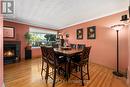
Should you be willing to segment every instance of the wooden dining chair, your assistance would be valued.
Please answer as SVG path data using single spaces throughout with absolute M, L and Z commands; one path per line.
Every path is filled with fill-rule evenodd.
M 82 79 L 82 86 L 84 86 L 84 76 L 88 75 L 88 80 L 90 80 L 89 71 L 89 57 L 91 46 L 89 47 L 84 47 L 83 52 L 82 50 L 82 55 L 80 56 L 81 60 L 78 62 L 76 62 L 72 61 L 72 65 L 73 64 L 80 67 L 80 73 L 81 73 L 80 77 L 77 76 L 72 73 L 71 74 L 80 79 L 81 81 Z M 83 70 L 83 66 L 87 66 L 87 72 L 85 72 Z M 84 73 L 85 75 L 82 74 Z
M 75 54 L 72 58 L 72 61 L 75 62 L 79 62 L 81 60 L 80 56 L 82 55 L 80 54 L 76 55 Z M 85 46 L 85 44 L 77 44 L 77 48 L 79 49 L 83 49 Z M 77 72 L 78 69 L 78 66 L 75 67 Z
M 48 66 L 47 61 L 47 56 L 46 58 L 47 54 L 47 48 L 45 46 L 41 46 L 42 59 L 42 63 L 41 76 L 43 76 L 42 73 L 43 75 L 43 70 L 46 72 Z M 44 65 L 46 63 L 47 65 L 44 69 Z M 46 75 L 45 78 L 46 80 Z
M 47 50 L 47 56 L 46 54 L 47 59 L 47 63 L 49 66 L 50 67 L 54 70 L 54 74 L 52 78 L 51 75 L 49 73 L 49 68 L 47 68 L 46 73 L 47 78 L 46 81 L 47 83 L 48 77 L 48 76 L 53 79 L 53 87 L 55 87 L 56 77 L 56 71 L 58 71 L 58 69 L 62 67 L 64 64 L 65 68 L 65 73 L 66 71 L 66 65 L 67 61 L 65 59 L 61 58 L 59 58 L 59 56 L 55 53 L 53 48 L 51 47 L 47 47 L 46 52 Z
M 85 46 L 85 44 L 78 44 L 77 47 L 78 49 L 82 48 L 82 50 Z
M 54 48 L 58 48 L 59 47 L 58 44 L 52 44 L 53 49 Z
M 76 48 L 76 44 L 70 44 L 71 49 L 72 48 Z

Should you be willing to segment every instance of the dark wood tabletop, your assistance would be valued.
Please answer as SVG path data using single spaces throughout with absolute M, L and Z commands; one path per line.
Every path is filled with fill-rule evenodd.
M 81 53 L 83 49 L 71 49 L 73 48 L 69 49 L 65 49 L 59 48 L 54 48 L 54 51 L 57 53 L 59 53 L 65 56 L 73 56 L 73 55 Z

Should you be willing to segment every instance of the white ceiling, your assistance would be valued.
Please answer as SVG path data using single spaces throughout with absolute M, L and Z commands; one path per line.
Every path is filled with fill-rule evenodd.
M 55 29 L 59 29 L 63 28 L 76 24 L 87 21 L 91 20 L 105 16 L 115 13 L 120 12 L 126 10 L 127 10 L 128 6 L 128 0 L 15 0 L 15 13 L 13 16 L 9 16 L 4 19 L 8 20 L 6 19 L 10 20 L 15 21 L 22 23 L 38 26 Z

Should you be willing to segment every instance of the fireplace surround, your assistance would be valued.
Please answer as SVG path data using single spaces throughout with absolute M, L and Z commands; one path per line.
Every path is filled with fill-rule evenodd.
M 4 60 L 4 64 L 8 64 L 18 62 L 20 62 L 21 59 L 20 56 L 21 58 L 20 54 L 21 42 L 19 41 L 4 41 L 4 52 L 3 50 L 4 54 L 3 52 Z

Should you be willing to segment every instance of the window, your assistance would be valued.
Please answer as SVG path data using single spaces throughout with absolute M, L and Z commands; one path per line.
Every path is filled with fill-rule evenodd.
M 39 28 L 33 28 L 31 27 L 29 32 L 31 36 L 30 40 L 32 44 L 32 47 L 38 47 L 42 45 L 46 45 L 51 46 L 54 44 L 56 44 L 56 39 L 57 31 L 46 30 L 40 29 L 39 31 Z

